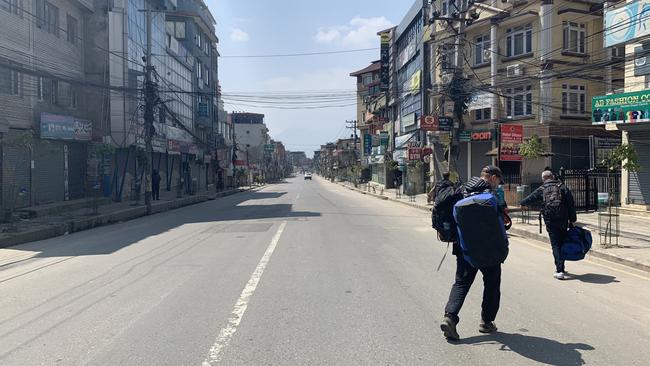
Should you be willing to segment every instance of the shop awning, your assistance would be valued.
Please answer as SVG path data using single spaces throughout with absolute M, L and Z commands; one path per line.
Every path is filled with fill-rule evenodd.
M 395 139 L 395 149 L 402 149 L 406 148 L 407 143 L 414 137 L 415 137 L 418 132 L 416 131 L 404 135 L 398 136 Z

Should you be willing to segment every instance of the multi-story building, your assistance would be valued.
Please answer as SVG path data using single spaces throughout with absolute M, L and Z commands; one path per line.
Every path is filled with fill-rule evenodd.
M 545 167 L 572 169 L 589 169 L 592 155 L 590 142 L 594 138 L 605 138 L 612 135 L 590 125 L 590 99 L 606 91 L 602 69 L 589 67 L 612 58 L 611 50 L 603 48 L 602 4 L 595 2 L 560 1 L 529 3 L 523 2 L 506 2 L 476 3 L 460 15 L 471 19 L 458 38 L 451 31 L 447 20 L 459 16 L 448 1 L 434 2 L 431 9 L 435 16 L 431 29 L 430 46 L 432 93 L 430 101 L 434 115 L 443 116 L 452 97 L 449 92 L 454 72 L 460 69 L 467 81 L 468 110 L 457 133 L 461 140 L 457 169 L 462 180 L 476 174 L 480 168 L 489 163 L 497 164 L 509 176 L 523 177 L 524 183 L 537 182 L 539 172 Z M 537 135 L 548 149 L 542 158 L 524 161 L 518 151 L 518 142 Z M 609 88 L 616 88 L 624 78 L 621 70 L 615 68 Z M 458 30 L 458 22 L 452 22 Z
M 602 94 L 592 100 L 592 121 L 594 125 L 604 125 L 607 133 L 621 132 L 623 137 L 619 142 L 634 147 L 640 168 L 639 172 L 622 169 L 621 174 L 620 200 L 624 210 L 630 213 L 647 213 L 650 209 L 650 102 L 650 68 L 646 62 L 650 45 L 650 33 L 643 18 L 647 13 L 645 3 L 628 1 L 607 6 L 603 27 L 606 47 L 616 51 L 616 55 L 621 57 L 611 59 L 602 66 L 594 65 L 599 73 L 604 74 L 605 88 Z M 615 69 L 624 68 L 624 85 L 619 85 Z
M 235 112 L 230 114 L 234 130 L 234 138 L 237 150 L 237 155 L 239 160 L 243 160 L 246 168 L 252 175 L 261 174 L 261 168 L 264 160 L 265 150 L 265 145 L 269 144 L 270 140 L 268 133 L 269 131 L 267 127 L 264 123 L 264 115 L 262 114 L 239 112 Z
M 3 213 L 19 207 L 82 198 L 88 189 L 86 182 L 86 162 L 89 141 L 101 139 L 103 128 L 102 121 L 93 117 L 89 112 L 97 107 L 95 97 L 107 94 L 107 89 L 101 85 L 90 87 L 86 72 L 85 53 L 89 50 L 106 54 L 106 50 L 96 49 L 89 45 L 89 38 L 87 34 L 89 15 L 95 11 L 92 1 L 37 0 L 33 1 L 0 1 L 0 22 L 2 29 L 0 40 L 0 137 L 2 152 L 0 163 L 0 205 L 3 209 Z

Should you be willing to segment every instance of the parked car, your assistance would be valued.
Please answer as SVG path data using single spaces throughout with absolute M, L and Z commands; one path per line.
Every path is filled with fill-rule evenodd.
M 312 180 L 312 174 L 308 172 L 304 174 L 304 179 L 307 180 Z

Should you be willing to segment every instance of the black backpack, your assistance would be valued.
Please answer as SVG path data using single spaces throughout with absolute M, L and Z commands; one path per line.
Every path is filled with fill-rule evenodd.
M 568 219 L 568 211 L 565 204 L 563 183 L 559 182 L 547 185 L 543 189 L 543 214 L 546 220 L 564 220 Z
M 452 242 L 457 240 L 457 228 L 455 220 L 453 216 L 453 208 L 456 203 L 463 198 L 460 188 L 456 188 L 452 185 L 445 185 L 437 189 L 437 190 L 431 217 L 432 221 L 432 226 L 438 233 L 439 240 L 446 242 Z

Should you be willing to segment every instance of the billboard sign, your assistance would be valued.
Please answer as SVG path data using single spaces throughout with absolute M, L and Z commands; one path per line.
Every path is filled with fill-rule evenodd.
M 413 161 L 418 161 L 422 159 L 422 155 L 423 149 L 418 147 L 414 147 L 416 148 L 409 148 L 408 151 L 408 160 Z
M 645 91 L 592 97 L 592 124 L 619 123 L 625 123 L 650 122 L 650 89 Z
M 628 4 L 620 8 L 605 11 L 605 47 L 609 47 L 639 38 L 650 35 L 650 0 L 642 0 Z
M 451 131 L 453 124 L 453 119 L 448 117 L 438 117 L 438 123 L 439 131 L 447 132 Z
M 42 139 L 68 140 L 71 141 L 91 141 L 92 137 L 92 123 L 89 121 L 75 118 L 71 116 L 51 114 L 49 113 L 41 113 L 40 134 Z
M 522 161 L 522 157 L 519 153 L 520 146 L 523 142 L 523 125 L 517 125 L 503 124 L 501 127 L 501 136 L 500 161 Z
M 421 118 L 421 122 L 420 126 L 422 130 L 427 131 L 438 131 L 439 129 L 438 120 L 436 117 L 432 116 L 422 116 Z
M 389 89 L 390 73 L 390 56 L 390 33 L 383 33 L 379 36 L 381 37 L 380 52 L 380 86 L 381 90 L 386 91 Z
M 363 138 L 364 144 L 364 154 L 366 155 L 370 155 L 372 151 L 372 135 L 368 134 L 364 134 Z

